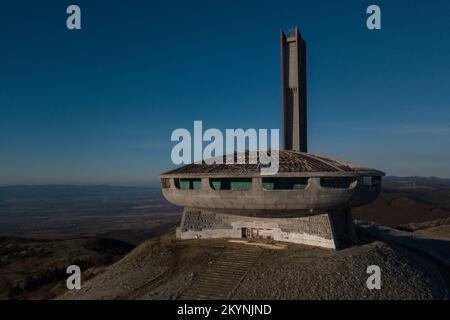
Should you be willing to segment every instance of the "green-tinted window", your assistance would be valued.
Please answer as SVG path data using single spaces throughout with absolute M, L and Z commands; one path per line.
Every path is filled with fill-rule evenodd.
M 184 190 L 199 190 L 201 186 L 201 179 L 199 178 L 181 178 L 179 179 L 175 179 L 175 184 L 176 188 Z
M 343 189 L 350 188 L 351 185 L 356 179 L 352 177 L 329 177 L 325 178 L 320 178 L 320 183 L 321 187 L 331 189 Z
M 211 185 L 213 189 L 218 190 L 222 189 L 221 188 L 221 181 L 217 180 L 215 180 L 211 181 L 213 179 L 210 179 Z
M 287 178 L 282 177 L 278 178 L 263 178 L 262 181 L 263 189 L 268 190 L 294 190 L 305 189 L 308 184 L 308 178 Z
M 212 178 L 211 177 L 210 182 L 211 187 L 215 190 L 237 190 L 235 191 L 244 190 L 249 190 L 251 187 L 252 179 L 250 178 Z

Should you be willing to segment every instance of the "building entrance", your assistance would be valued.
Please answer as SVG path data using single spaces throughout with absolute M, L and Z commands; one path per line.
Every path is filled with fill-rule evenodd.
M 242 228 L 242 238 L 257 239 L 266 239 L 273 240 L 273 230 L 271 229 L 257 228 Z

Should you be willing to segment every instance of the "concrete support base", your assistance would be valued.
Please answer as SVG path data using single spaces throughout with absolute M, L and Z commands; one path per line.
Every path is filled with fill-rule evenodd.
M 187 239 L 230 238 L 267 239 L 315 246 L 333 249 L 341 249 L 356 241 L 356 237 L 351 213 L 350 209 L 338 210 L 323 214 L 304 217 L 290 218 L 264 218 L 234 215 L 220 213 L 203 210 L 189 208 L 185 208 L 183 214 L 181 224 L 176 231 L 176 235 L 177 239 Z

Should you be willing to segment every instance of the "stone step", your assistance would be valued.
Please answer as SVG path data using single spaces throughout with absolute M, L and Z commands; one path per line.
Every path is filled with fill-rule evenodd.
M 186 290 L 181 294 L 180 299 L 225 299 L 229 297 L 232 292 L 238 285 L 259 256 L 261 251 L 259 248 L 236 248 L 226 248 L 222 255 L 210 264 L 203 274 L 200 274 Z

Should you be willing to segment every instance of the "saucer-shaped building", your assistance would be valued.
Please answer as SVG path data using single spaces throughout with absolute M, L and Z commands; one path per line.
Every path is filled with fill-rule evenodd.
M 349 162 L 316 155 L 288 150 L 281 150 L 279 154 L 279 169 L 276 175 L 262 175 L 259 161 L 255 164 L 249 164 L 249 157 L 247 152 L 244 164 L 190 164 L 162 174 L 161 179 L 165 198 L 176 205 L 198 209 L 246 216 L 274 218 L 308 216 L 329 210 L 342 209 L 362 205 L 372 201 L 379 195 L 381 183 L 381 177 L 384 173 L 376 169 L 364 167 Z
M 163 195 L 170 203 L 185 207 L 181 225 L 177 230 L 177 237 L 181 239 L 206 238 L 261 238 L 308 244 L 332 248 L 341 247 L 355 240 L 350 208 L 368 203 L 377 197 L 381 189 L 381 177 L 385 174 L 378 170 L 331 158 L 289 150 L 281 150 L 279 154 L 279 172 L 273 176 L 261 175 L 261 163 L 250 164 L 246 153 L 245 164 L 190 164 L 162 174 L 161 179 Z
M 249 152 L 234 155 L 235 160 L 234 164 L 226 164 L 224 156 L 220 164 L 195 163 L 186 165 L 160 175 L 163 195 L 171 203 L 184 207 L 181 224 L 177 231 L 177 239 L 216 238 L 237 238 L 268 239 L 313 245 L 336 249 L 355 241 L 355 233 L 350 208 L 366 204 L 374 200 L 380 194 L 382 171 L 358 165 L 351 162 L 307 153 L 306 80 L 306 46 L 296 27 L 293 32 L 287 35 L 281 32 L 282 99 L 283 113 L 283 141 L 285 149 L 274 153 L 278 163 L 278 171 L 274 175 L 262 175 L 262 165 L 257 156 L 249 157 Z

